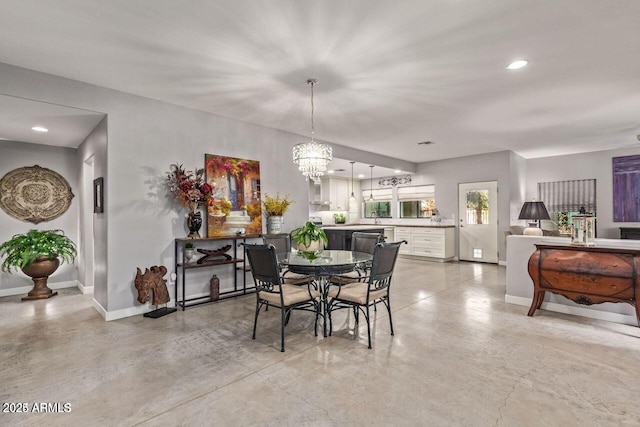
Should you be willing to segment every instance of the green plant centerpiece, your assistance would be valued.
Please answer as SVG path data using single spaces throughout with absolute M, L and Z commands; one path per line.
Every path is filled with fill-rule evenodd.
M 27 275 L 31 277 L 34 283 L 34 287 L 23 300 L 43 299 L 52 297 L 58 294 L 47 287 L 47 279 L 59 266 L 63 262 L 72 263 L 77 255 L 76 245 L 60 230 L 32 230 L 24 234 L 18 234 L 0 245 L 0 257 L 5 257 L 0 269 L 10 273 L 14 270 L 20 269 Z
M 304 226 L 292 230 L 291 235 L 292 239 L 297 243 L 298 250 L 305 252 L 319 252 L 323 250 L 324 246 L 328 245 L 328 239 L 325 232 L 322 228 L 311 222 L 307 222 Z
M 334 213 L 333 215 L 335 223 L 338 224 L 343 224 L 346 222 L 346 218 L 344 214 L 342 213 Z
M 269 234 L 282 232 L 283 216 L 293 201 L 289 200 L 289 195 L 282 197 L 278 193 L 276 197 L 273 197 L 266 193 L 265 193 L 262 201 L 264 213 L 267 217 L 267 233 Z

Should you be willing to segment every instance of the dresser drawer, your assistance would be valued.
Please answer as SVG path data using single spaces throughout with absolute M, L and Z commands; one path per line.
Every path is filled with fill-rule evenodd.
M 412 232 L 412 228 L 410 227 L 402 227 L 396 226 L 395 228 L 395 232 L 398 233 L 410 233 Z
M 556 271 L 544 271 L 541 276 L 541 288 L 553 291 L 567 291 L 582 294 L 593 295 L 624 300 L 634 300 L 634 281 L 630 278 L 622 278 L 606 276 L 588 276 L 570 272 Z
M 399 248 L 399 254 L 411 254 L 413 251 L 413 246 L 409 244 L 401 244 Z
M 400 232 L 396 229 L 395 233 L 394 234 L 394 238 L 396 241 L 405 240 L 410 243 L 412 242 L 412 235 L 409 233 L 404 232 Z
M 413 241 L 414 245 L 425 245 L 423 244 L 431 245 L 444 246 L 445 239 L 445 235 L 440 235 L 418 234 L 413 234 Z
M 413 229 L 413 234 L 416 235 L 444 236 L 445 234 L 445 229 L 441 228 L 440 228 L 417 227 Z
M 444 258 L 444 248 L 435 248 L 420 246 L 414 246 L 412 254 L 419 256 L 426 256 L 438 258 Z
M 540 269 L 547 271 L 558 271 L 566 273 L 574 273 L 587 276 L 591 278 L 599 276 L 627 278 L 632 278 L 634 269 L 633 264 L 633 256 L 626 254 L 604 253 L 594 253 L 576 250 L 546 250 L 542 252 Z

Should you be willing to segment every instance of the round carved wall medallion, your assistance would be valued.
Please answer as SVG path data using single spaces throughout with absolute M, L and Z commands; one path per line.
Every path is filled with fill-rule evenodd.
M 6 213 L 15 218 L 36 224 L 55 219 L 67 211 L 74 196 L 66 179 L 54 171 L 36 165 L 32 167 L 24 167 L 10 171 L 0 179 L 0 206 Z

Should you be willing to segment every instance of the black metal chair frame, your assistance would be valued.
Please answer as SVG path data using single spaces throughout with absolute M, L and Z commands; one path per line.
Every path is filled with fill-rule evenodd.
M 346 300 L 340 298 L 340 293 L 342 289 L 342 283 L 337 284 L 332 283 L 328 286 L 338 286 L 337 294 L 329 300 L 325 301 L 325 307 L 329 320 L 329 335 L 332 335 L 332 312 L 341 309 L 353 309 L 356 327 L 359 325 L 359 313 L 361 310 L 367 320 L 368 348 L 372 349 L 371 340 L 371 335 L 370 314 L 369 307 L 378 301 L 382 301 L 388 312 L 391 336 L 394 336 L 393 324 L 390 303 L 390 289 L 393 272 L 396 263 L 400 245 L 408 243 L 404 240 L 392 243 L 378 243 L 375 248 L 371 268 L 368 276 L 361 277 L 360 281 L 355 283 L 368 283 L 366 300 L 363 304 L 352 301 Z M 370 299 L 371 291 L 385 290 L 384 295 L 376 299 Z M 393 254 L 390 260 L 380 259 L 389 253 Z M 347 277 L 344 284 L 354 283 L 353 278 Z M 342 276 L 336 276 L 339 280 Z
M 249 261 L 256 288 L 256 305 L 252 337 L 255 340 L 256 334 L 258 316 L 262 307 L 266 307 L 265 311 L 271 306 L 281 309 L 281 351 L 285 352 L 285 327 L 293 310 L 309 311 L 315 313 L 314 330 L 314 335 L 317 336 L 317 325 L 321 307 L 321 301 L 320 297 L 314 297 L 311 291 L 313 288 L 317 293 L 317 286 L 314 281 L 312 276 L 308 276 L 307 287 L 307 291 L 310 299 L 289 305 L 284 305 L 284 298 L 282 290 L 283 280 L 280 274 L 276 253 L 276 248 L 272 245 L 258 245 L 244 244 L 245 248 L 245 253 Z M 271 303 L 267 300 L 260 297 L 261 292 L 265 292 L 271 294 L 279 294 L 280 305 Z
M 351 251 L 362 252 L 373 254 L 378 243 L 382 243 L 384 238 L 383 234 L 379 233 L 355 232 L 352 234 Z M 371 262 L 368 262 L 363 265 L 357 266 L 356 269 L 360 276 L 366 275 L 371 266 Z

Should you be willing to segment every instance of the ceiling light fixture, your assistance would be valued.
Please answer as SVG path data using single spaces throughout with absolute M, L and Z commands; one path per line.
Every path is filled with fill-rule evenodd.
M 48 132 L 48 129 L 44 127 L 40 126 L 36 126 L 32 127 L 32 130 L 38 132 Z
M 506 68 L 510 70 L 514 70 L 522 68 L 528 65 L 528 61 L 523 59 L 519 60 L 517 60 L 508 65 Z
M 370 165 L 371 176 L 370 181 L 370 195 L 368 201 L 371 202 L 375 201 L 375 200 L 372 194 L 372 173 L 374 166 L 375 165 Z
M 315 79 L 308 79 L 307 82 L 311 87 L 311 142 L 298 144 L 293 147 L 293 162 L 298 165 L 298 168 L 308 181 L 309 178 L 317 182 L 327 169 L 327 165 L 332 159 L 332 147 L 327 144 L 321 143 L 317 143 L 314 139 L 314 96 L 313 89 L 318 80 Z
M 401 170 L 396 169 L 395 171 L 394 169 L 394 173 L 397 173 L 395 174 L 400 173 L 401 173 Z
M 335 171 L 333 170 L 327 170 L 327 173 L 330 174 L 334 174 Z
M 358 174 L 358 178 L 363 178 L 366 176 L 363 174 Z
M 350 161 L 351 165 L 351 192 L 350 199 L 356 199 L 356 197 L 354 193 L 354 171 L 354 167 L 355 161 Z

